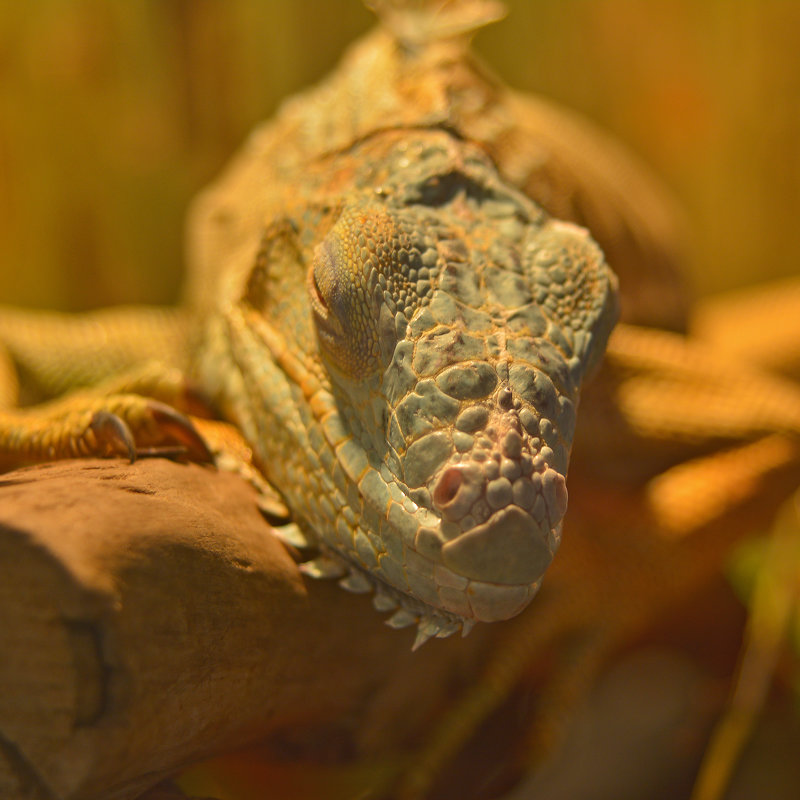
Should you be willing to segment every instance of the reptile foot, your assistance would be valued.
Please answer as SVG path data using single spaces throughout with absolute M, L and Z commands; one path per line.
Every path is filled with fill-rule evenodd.
M 209 447 L 190 419 L 162 402 L 135 394 L 121 394 L 98 397 L 90 394 L 74 395 L 50 405 L 0 412 L 0 465 L 4 468 L 39 462 L 79 457 L 123 457 L 132 462 L 141 457 L 155 457 L 180 458 L 202 463 L 212 463 L 214 459 Z

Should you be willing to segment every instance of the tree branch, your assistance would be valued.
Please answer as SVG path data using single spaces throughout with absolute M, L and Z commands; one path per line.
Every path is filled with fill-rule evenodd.
M 452 676 L 452 669 L 480 649 L 482 635 L 436 642 L 411 656 L 412 631 L 393 632 L 381 624 L 368 599 L 347 594 L 330 582 L 308 581 L 257 511 L 253 490 L 238 477 L 201 467 L 153 459 L 132 464 L 104 460 L 64 462 L 19 470 L 0 477 L 0 737 L 0 793 L 5 798 L 89 800 L 131 798 L 191 762 L 281 733 L 324 724 L 358 708 L 358 729 L 353 735 L 375 747 L 402 741 L 415 730 Z

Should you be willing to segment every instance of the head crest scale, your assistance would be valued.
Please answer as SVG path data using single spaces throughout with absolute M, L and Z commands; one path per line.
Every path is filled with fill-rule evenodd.
M 405 46 L 423 46 L 434 41 L 458 39 L 468 41 L 474 32 L 480 28 L 502 19 L 506 14 L 506 7 L 498 0 L 365 0 L 365 4 L 378 16 L 382 24 L 399 43 Z

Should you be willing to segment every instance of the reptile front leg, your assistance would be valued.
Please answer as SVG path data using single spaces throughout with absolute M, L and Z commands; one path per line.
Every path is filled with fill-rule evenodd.
M 151 398 L 130 394 L 97 395 L 84 393 L 44 407 L 0 412 L 0 465 L 6 468 L 26 463 L 89 456 L 126 456 L 132 461 L 139 455 L 184 455 L 194 461 L 212 461 L 211 453 L 189 419 L 165 404 Z
M 145 454 L 184 455 L 196 461 L 211 461 L 210 451 L 190 420 L 177 410 L 199 411 L 202 405 L 189 388 L 182 371 L 154 361 L 131 369 L 138 359 L 160 352 L 175 363 L 186 338 L 183 321 L 171 312 L 154 309 L 129 309 L 71 317 L 55 314 L 26 312 L 9 309 L 0 312 L 0 466 L 6 468 L 25 463 L 84 456 L 124 456 L 131 459 Z M 20 408 L 16 405 L 20 396 L 30 399 L 59 393 L 72 387 L 96 383 L 116 369 L 128 370 L 95 386 L 52 401 Z

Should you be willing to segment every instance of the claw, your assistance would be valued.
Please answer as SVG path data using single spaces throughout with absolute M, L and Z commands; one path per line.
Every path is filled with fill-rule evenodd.
M 203 463 L 213 463 L 213 456 L 205 442 L 189 419 L 169 406 L 158 401 L 153 400 L 149 401 L 149 410 L 154 421 L 162 431 L 184 447 L 186 456 L 192 461 Z
M 97 442 L 104 454 L 109 456 L 119 454 L 127 456 L 132 464 L 136 460 L 137 454 L 135 442 L 129 427 L 122 418 L 115 414 L 107 411 L 99 411 L 94 413 L 89 424 L 89 428 L 96 438 Z
M 461 624 L 462 630 L 462 638 L 467 636 L 473 628 L 475 624 L 475 621 L 471 619 L 463 619 Z

